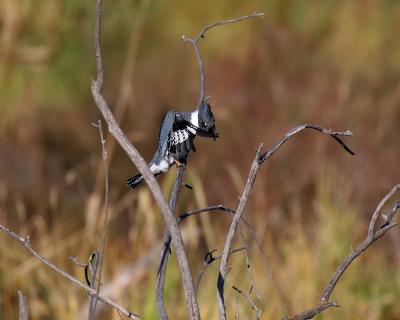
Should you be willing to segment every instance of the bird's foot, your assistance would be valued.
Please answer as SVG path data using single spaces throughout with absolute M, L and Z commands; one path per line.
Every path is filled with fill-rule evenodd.
M 175 163 L 177 167 L 184 167 L 185 165 L 185 163 L 181 163 L 179 160 L 175 160 Z

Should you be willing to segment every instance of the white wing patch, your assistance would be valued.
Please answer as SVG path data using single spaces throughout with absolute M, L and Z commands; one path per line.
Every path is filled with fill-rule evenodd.
M 198 118 L 198 110 L 191 113 L 190 122 L 194 127 L 199 127 Z M 188 126 L 187 128 L 191 133 L 196 135 L 196 129 Z
M 175 145 L 183 143 L 183 142 L 189 138 L 189 134 L 187 130 L 185 129 L 181 130 L 174 131 L 171 139 L 172 145 Z

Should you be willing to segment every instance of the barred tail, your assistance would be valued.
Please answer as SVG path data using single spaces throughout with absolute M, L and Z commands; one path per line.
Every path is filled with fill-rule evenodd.
M 134 189 L 135 188 L 142 182 L 144 178 L 143 177 L 140 173 L 132 177 L 125 181 L 125 185 L 129 187 Z

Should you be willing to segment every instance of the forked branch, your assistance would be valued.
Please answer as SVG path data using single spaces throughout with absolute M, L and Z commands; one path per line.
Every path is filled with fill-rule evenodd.
M 200 96 L 198 104 L 200 106 L 202 102 L 206 99 L 205 92 L 205 71 L 204 64 L 200 49 L 199 44 L 200 39 L 204 38 L 207 31 L 215 27 L 228 24 L 236 23 L 244 20 L 253 18 L 258 17 L 263 17 L 265 13 L 261 12 L 254 12 L 253 14 L 231 19 L 219 21 L 205 26 L 199 33 L 195 38 L 189 38 L 183 35 L 182 40 L 185 44 L 190 43 L 193 47 L 195 51 L 197 62 L 198 62 L 200 79 Z
M 383 215 L 382 212 L 384 206 L 400 189 L 400 182 L 384 197 L 378 205 L 371 218 L 366 238 L 354 249 L 351 249 L 349 254 L 341 263 L 338 267 L 324 290 L 319 303 L 308 310 L 291 317 L 283 318 L 289 320 L 303 320 L 310 319 L 328 308 L 333 306 L 337 307 L 336 302 L 329 301 L 333 291 L 341 277 L 353 261 L 369 248 L 375 241 L 379 239 L 388 231 L 397 225 L 396 223 L 392 222 L 393 218 L 400 208 L 400 202 L 396 201 L 388 215 Z M 376 228 L 377 218 L 382 215 L 384 222 L 380 227 Z
M 308 128 L 316 130 L 321 133 L 328 135 L 334 138 L 345 150 L 351 154 L 355 154 L 351 150 L 338 136 L 351 136 L 352 132 L 348 131 L 342 132 L 333 131 L 322 127 L 318 125 L 305 124 L 296 127 L 290 130 L 268 150 L 265 153 L 261 154 L 262 144 L 258 147 L 255 158 L 253 161 L 244 190 L 241 196 L 239 204 L 229 230 L 225 243 L 223 254 L 220 265 L 217 283 L 217 297 L 219 316 L 220 320 L 226 320 L 226 311 L 224 297 L 224 289 L 225 279 L 229 269 L 228 266 L 229 253 L 231 248 L 236 231 L 245 209 L 255 181 L 260 166 L 269 158 L 289 139 L 303 130 Z
M 96 0 L 96 16 L 95 31 L 94 35 L 97 73 L 97 79 L 92 81 L 92 94 L 95 102 L 107 123 L 109 131 L 114 138 L 116 139 L 143 176 L 149 187 L 163 215 L 165 223 L 171 235 L 173 245 L 175 249 L 182 278 L 184 293 L 190 319 L 199 319 L 200 317 L 188 261 L 180 231 L 176 220 L 174 214 L 170 208 L 154 176 L 151 172 L 146 162 L 134 146 L 130 142 L 117 123 L 109 108 L 107 103 L 102 95 L 103 75 L 102 49 L 101 42 L 102 0 Z

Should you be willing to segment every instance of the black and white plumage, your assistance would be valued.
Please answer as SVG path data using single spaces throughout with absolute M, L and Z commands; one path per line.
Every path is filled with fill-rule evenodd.
M 212 113 L 210 105 L 204 101 L 198 109 L 192 112 L 179 112 L 171 111 L 166 114 L 161 124 L 159 133 L 158 148 L 149 165 L 151 172 L 156 176 L 167 171 L 174 163 L 178 164 L 186 164 L 188 155 L 191 150 L 196 151 L 193 141 L 196 136 L 206 137 L 216 139 L 218 135 L 215 130 L 215 119 Z M 125 183 L 128 187 L 134 188 L 140 184 L 144 179 L 141 174 L 138 174 L 128 179 Z

